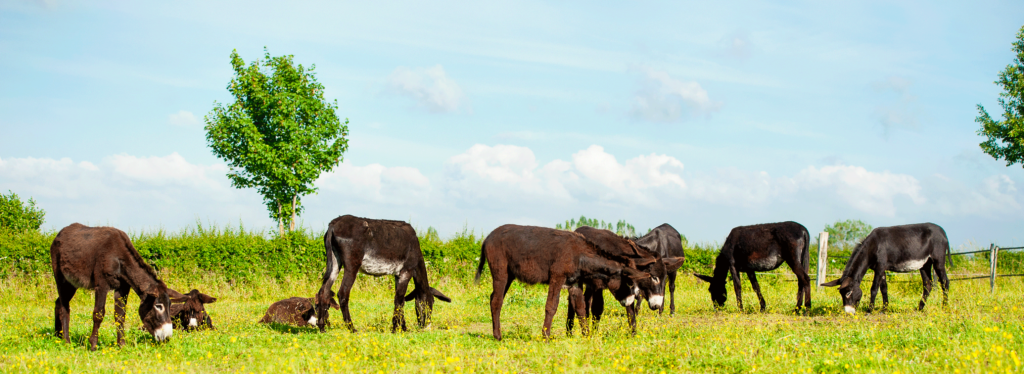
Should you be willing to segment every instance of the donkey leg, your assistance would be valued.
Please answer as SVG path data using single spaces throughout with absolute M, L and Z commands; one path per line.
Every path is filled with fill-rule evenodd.
M 56 282 L 56 286 L 58 293 L 58 297 L 55 301 L 55 333 L 57 337 L 62 337 L 66 343 L 70 343 L 69 327 L 70 319 L 70 302 L 77 291 L 77 287 L 69 283 L 64 279 L 63 275 L 58 272 L 54 274 Z
M 734 287 L 735 294 L 737 301 L 738 308 L 742 311 L 743 309 L 742 299 L 741 292 L 741 283 L 739 273 L 737 269 L 733 266 L 734 267 L 730 267 L 730 272 L 732 276 L 732 279 Z
M 562 285 L 566 282 L 563 277 L 552 277 L 550 280 L 548 293 L 545 308 L 545 318 L 542 332 L 545 339 L 550 339 L 551 331 L 551 326 L 553 321 L 554 315 L 557 310 L 558 301 Z
M 877 270 L 875 271 L 870 293 L 870 297 L 869 312 L 874 310 L 876 296 L 881 285 L 884 280 L 884 270 L 880 271 Z
M 394 312 L 392 323 L 392 333 L 396 332 L 398 327 L 401 326 L 402 332 L 407 331 L 406 322 L 404 316 L 404 309 L 405 297 L 411 276 L 410 272 L 402 272 L 401 274 L 395 276 L 395 283 Z M 420 297 L 416 298 L 417 308 L 420 309 Z M 419 310 L 417 310 L 418 320 L 421 313 Z
M 635 337 L 637 330 L 637 309 L 634 304 L 628 304 L 626 307 L 628 324 L 629 324 L 631 331 L 631 335 Z
M 674 315 L 675 308 L 674 301 L 675 281 L 676 283 L 677 271 L 672 271 L 667 274 L 667 280 L 669 288 L 670 296 L 670 315 Z
M 90 346 L 90 350 L 94 351 L 97 350 L 99 329 L 105 315 L 105 306 L 107 293 L 109 292 L 109 287 L 106 285 L 99 285 L 95 292 L 95 303 L 93 315 L 93 328 L 92 333 L 89 339 Z
M 342 311 L 344 323 L 349 330 L 354 333 L 358 331 L 357 330 L 352 322 L 349 306 L 350 294 L 356 278 L 360 264 L 355 264 L 358 266 L 352 267 L 345 265 L 343 279 L 337 295 L 341 311 Z
M 887 312 L 888 309 L 887 275 L 883 270 L 882 274 L 882 278 L 880 288 L 883 302 L 882 309 L 883 311 Z
M 117 335 L 117 343 L 119 347 L 123 347 L 125 343 L 124 340 L 125 321 L 126 315 L 125 307 L 128 296 L 131 290 L 130 285 L 125 283 L 119 286 L 115 291 L 115 313 L 114 318 Z
M 572 336 L 572 331 L 575 323 L 576 313 L 575 309 L 576 307 L 576 301 L 573 294 L 572 289 L 570 289 L 568 298 L 567 299 L 568 306 L 567 310 L 566 327 L 566 336 Z M 585 323 L 582 317 L 581 319 L 581 323 Z
M 504 298 L 512 284 L 513 278 L 508 276 L 505 272 L 499 272 L 492 268 L 492 289 L 490 306 L 492 318 L 492 323 L 493 335 L 499 342 L 502 338 L 500 323 L 500 316 Z
M 584 300 L 583 291 L 580 287 L 574 286 L 569 289 L 569 302 L 570 300 L 569 310 L 570 314 L 575 314 L 579 319 L 581 323 L 581 332 L 583 336 L 589 336 L 589 330 L 588 321 L 586 317 L 586 305 Z M 567 335 L 571 335 L 571 331 L 567 330 Z M 567 325 L 567 329 L 572 327 Z
M 921 299 L 919 303 L 919 311 L 923 310 L 926 303 L 928 297 L 933 287 L 932 282 L 931 272 L 932 268 L 931 259 L 920 269 L 920 273 L 922 277 L 923 294 Z
M 945 267 L 945 263 L 942 261 L 936 261 L 934 265 L 935 273 L 939 281 L 940 286 L 942 290 L 943 296 L 943 306 L 947 306 L 948 298 L 949 281 Z
M 592 316 L 594 329 L 595 331 L 598 329 L 599 323 L 603 314 L 605 304 L 604 301 L 604 293 L 602 289 L 593 286 L 592 300 L 590 302 L 590 312 Z
M 756 277 L 756 273 L 753 271 L 749 271 L 747 274 L 753 289 L 758 297 L 760 305 L 760 312 L 766 312 L 766 303 L 764 299 Z

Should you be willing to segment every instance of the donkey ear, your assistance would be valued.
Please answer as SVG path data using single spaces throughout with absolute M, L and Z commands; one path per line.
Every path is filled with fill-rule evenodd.
M 701 280 L 707 282 L 712 283 L 714 279 L 713 277 L 694 273 L 695 276 Z
M 669 272 L 677 270 L 683 263 L 685 258 L 681 257 L 667 257 L 662 259 L 666 267 L 666 271 L 670 271 Z
M 167 288 L 168 296 L 173 299 L 179 299 L 187 297 L 183 294 L 182 294 L 177 291 L 170 288 Z M 172 302 L 184 302 L 182 301 L 176 301 L 172 300 Z M 147 293 L 149 292 L 147 289 Z
M 415 289 L 406 296 L 405 297 L 405 301 L 410 301 L 416 298 L 418 294 L 418 290 Z
M 843 281 L 843 278 L 841 278 L 829 282 L 823 283 L 822 282 L 821 286 L 828 287 L 834 287 L 838 285 L 839 285 L 840 281 Z
M 430 291 L 434 296 L 435 297 L 442 301 L 450 303 L 452 299 L 448 297 L 442 293 L 438 290 L 431 287 Z
M 644 266 L 648 265 L 657 261 L 657 258 L 653 257 L 646 257 L 639 259 L 635 260 L 635 266 L 638 267 Z
M 329 300 L 329 307 L 333 308 L 337 310 L 340 310 L 340 306 L 333 296 L 333 292 L 332 291 L 332 296 Z
M 623 268 L 623 273 L 631 279 L 634 280 L 638 280 L 652 277 L 649 273 L 639 271 L 629 268 Z
M 173 303 L 184 303 L 188 301 L 188 297 L 187 296 L 184 296 L 180 297 L 173 297 L 169 300 Z
M 200 302 L 204 304 L 214 303 L 217 299 L 217 298 L 212 297 L 205 294 L 199 293 L 198 296 Z

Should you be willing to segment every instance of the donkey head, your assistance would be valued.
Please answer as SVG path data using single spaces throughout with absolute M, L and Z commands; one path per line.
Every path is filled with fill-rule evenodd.
M 202 293 L 193 288 L 188 294 L 181 294 L 169 289 L 171 296 L 175 296 L 171 300 L 172 303 L 180 303 L 172 305 L 171 310 L 172 320 L 186 331 L 190 331 L 202 327 L 213 329 L 212 321 L 206 311 L 204 305 L 215 302 L 217 299 Z
M 143 323 L 143 329 L 151 334 L 157 342 L 161 342 L 169 339 L 173 334 L 173 326 L 171 321 L 170 310 L 171 303 L 167 287 L 162 283 L 159 282 L 154 284 L 140 294 L 142 301 L 139 307 L 139 316 Z
M 822 284 L 822 286 L 830 287 L 839 286 L 839 290 L 843 303 L 845 312 L 854 315 L 863 295 L 858 282 L 855 284 L 850 277 L 840 277 L 842 278 Z
M 451 299 L 436 289 L 430 287 L 428 292 L 422 292 L 420 288 L 414 289 L 409 295 L 405 296 L 405 301 L 416 300 L 416 310 L 418 323 L 421 328 L 429 325 L 434 299 L 436 298 L 442 301 L 450 303 Z
M 709 291 L 712 301 L 716 308 L 724 306 L 727 296 L 725 284 L 725 280 L 718 281 L 713 277 L 694 273 L 695 276 L 704 281 L 710 284 L 708 291 Z
M 329 297 L 328 302 L 321 315 L 318 306 L 316 297 L 309 299 L 312 303 L 313 307 L 303 313 L 300 319 L 307 321 L 308 324 L 312 326 L 325 326 L 329 325 L 329 308 L 340 309 L 340 306 L 336 300 L 334 291 L 329 289 Z
M 636 268 L 641 271 L 650 274 L 649 278 L 641 279 L 636 282 L 641 293 L 648 301 L 648 305 L 653 310 L 659 310 L 664 302 L 665 284 L 668 272 L 676 270 L 683 262 L 683 257 L 669 257 L 665 258 L 653 257 L 646 257 L 635 261 Z

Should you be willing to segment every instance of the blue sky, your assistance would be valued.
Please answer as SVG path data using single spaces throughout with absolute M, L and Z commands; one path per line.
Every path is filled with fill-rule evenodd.
M 262 56 L 264 46 L 273 55 L 291 54 L 304 66 L 315 64 L 318 79 L 350 123 L 350 149 L 343 164 L 317 181 L 320 193 L 305 198 L 304 224 L 319 231 L 333 217 L 344 214 L 411 221 L 417 228 L 436 227 L 444 236 L 465 227 L 485 232 L 507 222 L 548 226 L 581 215 L 608 220 L 625 219 L 643 230 L 667 221 L 694 241 L 722 241 L 733 226 L 788 220 L 802 222 L 812 233 L 839 219 L 861 219 L 876 227 L 928 221 L 944 226 L 953 244 L 1024 244 L 1024 168 L 994 160 L 978 149 L 976 103 L 998 114 L 996 74 L 1012 60 L 1011 44 L 1024 21 L 1024 2 L 935 3 L 929 2 L 739 2 L 728 5 L 699 2 L 324 2 L 175 2 L 171 3 L 71 2 L 0 2 L 0 189 L 35 198 L 47 212 L 46 227 L 59 228 L 76 221 L 137 230 L 161 227 L 174 230 L 201 221 L 273 227 L 256 192 L 229 187 L 224 162 L 213 156 L 204 142 L 203 117 L 216 101 L 229 103 L 230 53 L 235 48 L 247 62 Z

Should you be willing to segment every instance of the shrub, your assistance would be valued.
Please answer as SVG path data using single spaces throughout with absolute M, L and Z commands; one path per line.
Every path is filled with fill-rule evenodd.
M 19 232 L 29 230 L 38 231 L 44 221 L 45 213 L 42 209 L 37 207 L 35 202 L 31 197 L 24 204 L 20 199 L 17 194 L 9 190 L 9 195 L 0 194 L 0 230 L 6 230 Z

